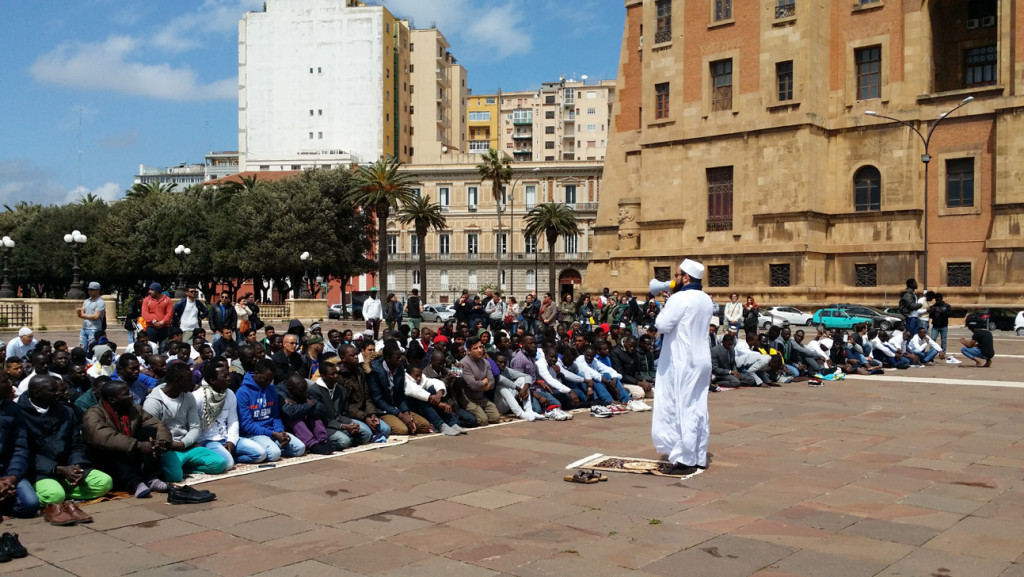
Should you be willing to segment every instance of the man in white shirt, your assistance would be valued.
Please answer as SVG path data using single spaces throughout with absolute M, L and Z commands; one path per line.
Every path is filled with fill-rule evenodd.
M 34 334 L 32 329 L 28 327 L 21 327 L 18 332 L 18 336 L 10 340 L 6 347 L 6 358 L 10 359 L 14 358 L 19 359 L 23 359 L 27 358 L 37 345 L 38 341 L 34 339 Z
M 185 343 L 191 341 L 195 330 L 200 328 L 203 320 L 208 317 L 208 311 L 206 307 L 197 297 L 197 289 L 189 286 L 186 290 L 186 296 L 177 302 L 173 308 L 172 326 L 176 326 L 182 330 L 182 339 Z
M 770 356 L 759 352 L 755 350 L 757 345 L 758 337 L 756 332 L 751 332 L 746 334 L 746 339 L 742 340 L 736 339 L 736 343 L 734 348 L 736 365 L 739 372 L 749 374 L 754 380 L 759 387 L 770 380 L 766 369 L 771 360 Z
M 911 340 L 908 346 L 911 352 L 918 356 L 920 362 L 926 365 L 932 365 L 935 358 L 942 350 L 935 340 L 928 336 L 928 332 L 925 326 L 920 326 L 917 334 Z
M 369 295 L 364 302 L 362 306 L 362 313 L 366 323 L 366 329 L 373 331 L 373 339 L 377 341 L 381 321 L 383 314 L 382 304 L 377 294 L 377 287 L 371 287 Z

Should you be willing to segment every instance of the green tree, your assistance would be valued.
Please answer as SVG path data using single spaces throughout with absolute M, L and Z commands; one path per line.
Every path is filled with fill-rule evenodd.
M 347 204 L 361 207 L 365 210 L 372 210 L 377 217 L 377 225 L 374 233 L 377 243 L 378 272 L 380 293 L 384 295 L 388 294 L 387 277 L 387 221 L 392 211 L 397 212 L 400 206 L 407 204 L 413 200 L 415 186 L 419 184 L 410 173 L 400 171 L 402 164 L 397 158 L 386 159 L 382 158 L 372 165 L 359 167 L 355 177 L 355 181 L 346 196 Z
M 501 220 L 502 206 L 504 198 L 504 185 L 510 181 L 513 173 L 511 166 L 511 159 L 502 152 L 492 148 L 484 156 L 481 163 L 476 166 L 483 181 L 489 181 L 492 185 L 492 194 L 497 206 L 498 228 L 499 234 L 502 234 Z M 501 245 L 496 243 L 497 273 L 497 282 L 500 293 L 502 272 L 501 255 Z
M 439 203 L 431 203 L 429 195 L 420 195 L 404 205 L 398 219 L 404 224 L 414 224 L 419 246 L 420 289 L 423 299 L 427 299 L 427 271 L 425 243 L 425 238 L 428 231 L 432 229 L 436 231 L 443 230 L 448 223 Z
M 125 191 L 126 198 L 143 198 L 153 194 L 173 192 L 177 185 L 173 183 L 161 183 L 153 181 L 148 183 L 136 183 L 130 188 Z
M 525 218 L 526 226 L 524 230 L 525 235 L 538 237 L 544 233 L 548 244 L 549 254 L 549 292 L 553 295 L 557 295 L 556 288 L 555 263 L 555 246 L 559 236 L 577 235 L 581 232 L 574 212 L 565 203 L 544 203 L 539 204 L 529 211 Z

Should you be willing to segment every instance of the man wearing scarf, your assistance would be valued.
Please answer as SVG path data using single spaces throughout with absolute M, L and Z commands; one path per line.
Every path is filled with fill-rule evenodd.
M 706 467 L 709 430 L 707 398 L 712 366 L 710 350 L 707 344 L 707 332 L 716 308 L 710 297 L 702 291 L 701 279 L 705 267 L 701 264 L 686 258 L 680 265 L 675 277 L 675 293 L 670 296 L 656 320 L 657 329 L 664 339 L 661 361 L 658 365 L 652 428 L 653 444 L 658 453 L 668 457 L 669 464 L 664 466 L 659 473 L 671 476 L 688 476 Z
M 199 388 L 192 393 L 196 400 L 199 409 L 201 432 L 197 446 L 202 446 L 215 452 L 227 462 L 227 470 L 233 469 L 235 463 L 254 463 L 260 460 L 263 452 L 259 445 L 250 440 L 240 437 L 236 398 L 230 387 L 232 376 L 227 362 L 212 360 L 203 367 L 203 379 Z

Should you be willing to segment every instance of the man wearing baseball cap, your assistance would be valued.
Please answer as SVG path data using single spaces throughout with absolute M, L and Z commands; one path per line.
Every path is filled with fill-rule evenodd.
M 101 285 L 96 281 L 89 283 L 88 288 L 89 298 L 84 301 L 82 307 L 76 309 L 77 316 L 83 320 L 81 329 L 79 345 L 87 351 L 93 339 L 94 334 L 103 328 L 103 320 L 106 314 L 105 301 L 100 297 Z
M 370 289 L 370 293 L 364 302 L 362 308 L 362 313 L 366 323 L 366 329 L 372 330 L 374 340 L 378 339 L 380 325 L 383 314 L 382 305 L 377 292 L 378 288 L 374 287 Z
M 667 455 L 669 463 L 655 474 L 683 477 L 689 476 L 706 467 L 709 432 L 709 422 L 707 398 L 712 366 L 710 349 L 707 345 L 707 330 L 717 309 L 710 297 L 703 292 L 701 283 L 704 265 L 686 258 L 680 265 L 675 277 L 674 293 L 669 297 L 655 323 L 659 332 L 664 338 L 661 360 L 658 367 L 652 428 L 653 444 L 659 454 Z

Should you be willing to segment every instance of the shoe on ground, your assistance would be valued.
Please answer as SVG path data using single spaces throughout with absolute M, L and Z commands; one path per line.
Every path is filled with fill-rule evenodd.
M 197 490 L 190 486 L 184 486 L 180 487 L 171 487 L 168 492 L 168 503 L 175 504 L 196 504 L 205 503 L 216 499 L 216 494 L 205 490 Z
M 69 500 L 62 503 L 63 510 L 67 513 L 78 523 L 93 523 L 93 518 L 82 510 L 74 501 Z
M 458 436 L 459 432 L 451 426 L 447 424 L 443 424 L 441 427 L 441 433 L 447 436 Z
M 561 408 L 555 409 L 557 415 L 556 420 L 561 421 L 566 421 L 572 418 L 569 414 L 562 410 Z
M 544 417 L 549 420 L 558 420 L 558 413 L 556 408 L 552 407 L 544 413 Z
M 946 364 L 961 364 L 963 363 L 951 355 L 947 355 Z
M 457 425 L 453 425 L 453 428 L 461 435 L 468 435 L 468 431 L 460 425 L 456 424 Z
M 22 558 L 26 557 L 28 553 L 26 548 L 22 545 L 16 533 L 3 533 L 0 537 L 0 560 L 5 556 L 9 559 L 14 558 Z
M 312 454 L 319 455 L 330 455 L 334 453 L 334 448 L 329 441 L 325 441 L 320 443 L 314 444 L 308 448 L 308 452 Z
M 630 411 L 643 412 L 651 410 L 651 407 L 642 401 L 640 400 L 631 400 L 627 405 L 627 407 Z
M 50 503 L 43 508 L 42 513 L 47 522 L 56 526 L 65 526 L 74 525 L 76 522 L 72 516 L 64 510 L 61 503 Z
M 660 470 L 660 473 L 665 476 L 684 477 L 692 475 L 698 471 L 700 467 L 694 466 L 690 466 L 679 463 L 675 464 L 664 464 Z
M 149 498 L 151 495 L 151 491 L 149 487 L 144 483 L 140 483 L 135 487 L 134 494 L 135 498 Z
M 778 383 L 783 384 L 787 384 L 792 382 L 793 378 L 792 376 L 786 376 L 780 377 L 777 381 Z
M 590 408 L 590 416 L 598 418 L 609 418 L 613 415 L 606 408 L 600 405 L 596 405 Z

